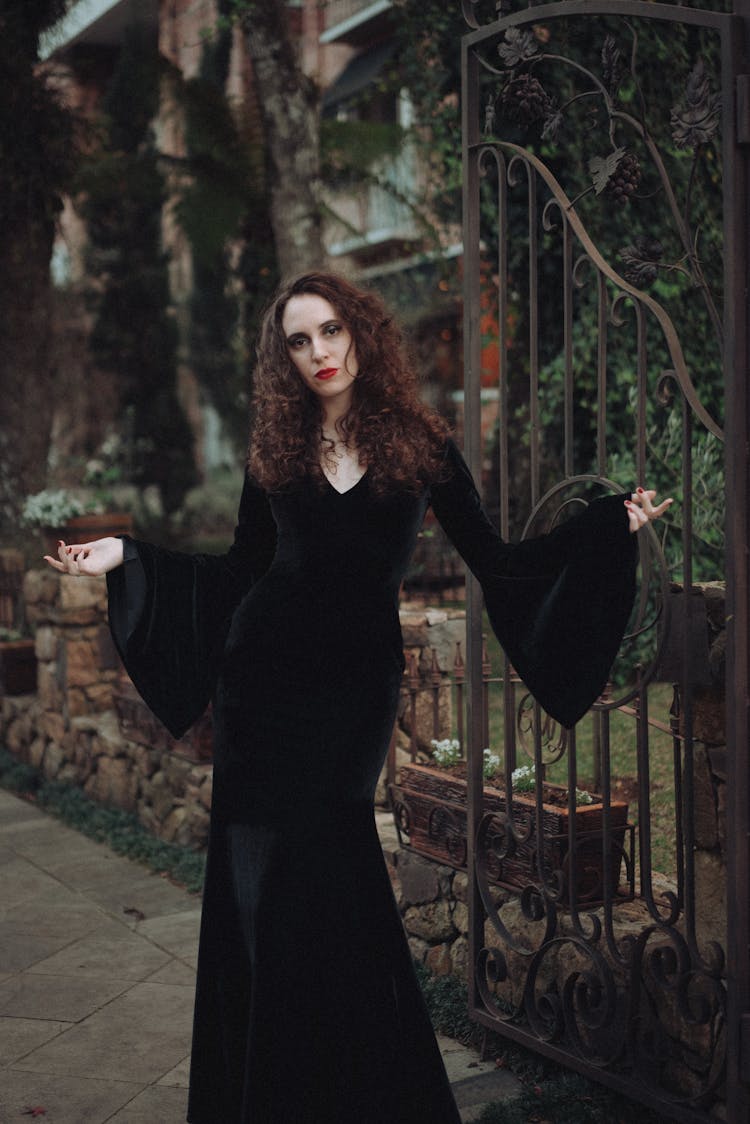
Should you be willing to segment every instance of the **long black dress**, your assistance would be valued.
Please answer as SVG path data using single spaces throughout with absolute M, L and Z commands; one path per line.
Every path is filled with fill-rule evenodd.
M 480 582 L 495 630 L 522 677 L 548 711 L 569 725 L 580 717 L 603 687 L 629 615 L 634 587 L 634 544 L 621 497 L 607 497 L 545 537 L 513 546 L 503 543 L 486 515 L 460 453 L 448 442 L 444 479 L 419 495 L 373 496 L 367 474 L 345 494 L 310 481 L 269 497 L 246 480 L 234 545 L 224 557 L 190 556 L 128 541 L 125 564 L 109 575 L 111 626 L 128 671 L 147 702 L 175 735 L 182 734 L 212 698 L 215 727 L 213 804 L 198 971 L 188 1120 L 198 1124 L 454 1124 L 459 1119 L 420 993 L 373 822 L 373 796 L 392 730 L 404 665 L 396 597 L 428 504 Z

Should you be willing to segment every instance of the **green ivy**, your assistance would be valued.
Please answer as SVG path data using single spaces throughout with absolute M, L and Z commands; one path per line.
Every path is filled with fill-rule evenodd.
M 268 238 L 268 189 L 262 140 L 230 104 L 225 91 L 231 43 L 231 28 L 220 19 L 217 27 L 205 31 L 198 77 L 176 84 L 176 94 L 184 112 L 187 155 L 185 184 L 180 191 L 175 213 L 190 242 L 193 256 L 193 288 L 190 300 L 189 348 L 191 365 L 203 389 L 238 448 L 244 449 L 247 439 L 249 395 L 251 371 L 245 340 L 254 330 L 258 310 L 269 297 L 277 277 L 273 244 Z M 229 16 L 231 4 L 224 0 L 219 12 Z M 230 245 L 235 251 L 230 260 Z
M 95 359 L 116 379 L 122 405 L 132 414 L 132 447 L 129 451 L 136 484 L 157 484 L 167 512 L 174 511 L 195 479 L 192 432 L 177 396 L 177 330 L 171 307 L 166 257 L 161 247 L 161 215 L 167 194 L 151 127 L 158 110 L 162 69 L 155 43 L 135 27 L 126 37 L 108 82 L 102 105 L 99 142 L 83 165 L 77 180 L 77 207 L 86 221 L 89 239 L 88 270 L 96 282 L 90 297 L 95 319 L 90 343 Z

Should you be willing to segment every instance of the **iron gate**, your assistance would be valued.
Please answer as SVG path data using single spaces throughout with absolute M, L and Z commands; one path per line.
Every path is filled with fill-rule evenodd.
M 566 0 L 514 10 L 504 1 L 483 25 L 482 0 L 462 0 L 470 32 L 463 41 L 466 445 L 472 470 L 479 475 L 487 445 L 480 414 L 480 386 L 491 383 L 500 396 L 494 463 L 502 535 L 538 533 L 596 495 L 646 482 L 679 499 L 667 527 L 640 533 L 640 595 L 608 690 L 585 720 L 566 735 L 541 713 L 506 663 L 502 680 L 505 809 L 512 808 L 513 771 L 523 762 L 566 785 L 568 814 L 563 845 L 550 860 L 541 783 L 533 813 L 512 814 L 483 806 L 482 616 L 476 585 L 469 583 L 468 681 L 471 1010 L 477 1021 L 683 1121 L 750 1121 L 749 903 L 747 403 L 749 70 L 744 46 L 750 24 L 747 0 L 731 11 L 635 1 Z M 594 782 L 602 794 L 602 819 L 594 832 L 576 827 L 576 788 Z M 533 857 L 534 868 L 521 892 L 503 889 L 502 869 L 523 846 Z M 602 871 L 595 903 L 577 893 L 594 854 Z M 636 828 L 633 852 L 614 814 L 623 797 Z

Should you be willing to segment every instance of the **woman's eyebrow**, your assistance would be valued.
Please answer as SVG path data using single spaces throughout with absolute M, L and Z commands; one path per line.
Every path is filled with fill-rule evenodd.
M 318 332 L 324 329 L 328 326 L 341 324 L 339 318 L 332 318 L 325 321 L 318 325 Z M 296 331 L 287 336 L 287 342 L 289 342 L 300 337 L 307 337 L 308 334 L 305 331 L 301 330 L 300 331 Z

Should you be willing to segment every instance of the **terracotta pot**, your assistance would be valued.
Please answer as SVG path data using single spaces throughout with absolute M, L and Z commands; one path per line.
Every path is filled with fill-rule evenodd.
M 70 518 L 64 527 L 44 527 L 43 532 L 46 553 L 56 555 L 58 541 L 61 539 L 67 543 L 83 544 L 106 537 L 132 533 L 133 521 L 131 513 L 105 512 L 87 514 Z
M 477 843 L 477 860 L 490 882 L 512 890 L 521 890 L 530 885 L 556 886 L 556 874 L 562 889 L 562 904 L 569 900 L 570 866 L 567 807 L 543 802 L 541 821 L 541 847 L 536 828 L 536 794 L 515 795 L 512 802 L 513 835 L 505 830 L 506 812 L 505 794 L 485 785 L 482 822 Z M 391 804 L 401 844 L 455 869 L 465 869 L 467 853 L 467 781 L 431 766 L 410 765 L 402 767 L 400 784 L 390 786 Z M 575 808 L 576 852 L 576 903 L 588 905 L 601 901 L 604 891 L 604 867 L 602 849 L 602 797 L 592 793 L 596 803 Z M 626 831 L 632 841 L 632 828 L 627 824 L 628 804 L 622 801 L 610 802 L 611 847 L 610 852 L 610 885 L 614 894 L 619 886 Z M 544 784 L 546 792 L 564 794 L 564 787 Z M 540 875 L 540 852 L 543 880 Z
M 33 639 L 23 639 L 15 641 L 0 641 L 0 695 L 15 695 L 35 693 L 37 689 L 37 663 Z

